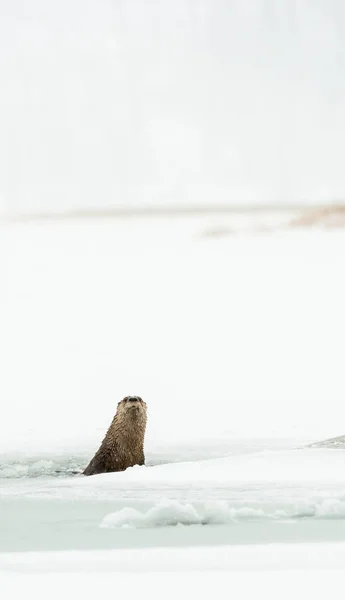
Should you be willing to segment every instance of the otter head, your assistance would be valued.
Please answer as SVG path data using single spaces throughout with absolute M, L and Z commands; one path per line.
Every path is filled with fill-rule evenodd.
M 146 413 L 146 403 L 138 396 L 128 396 L 121 400 L 118 404 L 117 410 L 125 413 L 129 415 L 133 416 L 137 415 L 141 413 Z

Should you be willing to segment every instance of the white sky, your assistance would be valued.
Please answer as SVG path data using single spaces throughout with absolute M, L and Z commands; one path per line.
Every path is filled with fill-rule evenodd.
M 342 164 L 345 153 L 345 5 L 339 0 L 164 0 L 0 0 L 0 207 L 13 211 L 74 207 L 98 207 L 123 204 L 285 202 L 341 199 L 345 193 L 345 171 Z

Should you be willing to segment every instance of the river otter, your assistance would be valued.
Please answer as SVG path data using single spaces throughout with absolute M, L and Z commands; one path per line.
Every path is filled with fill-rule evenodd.
M 117 411 L 107 432 L 100 447 L 84 471 L 83 475 L 91 475 L 110 472 L 123 471 L 132 465 L 145 465 L 144 447 L 144 440 L 147 418 L 147 413 L 146 404 L 139 396 L 127 396 L 117 404 Z

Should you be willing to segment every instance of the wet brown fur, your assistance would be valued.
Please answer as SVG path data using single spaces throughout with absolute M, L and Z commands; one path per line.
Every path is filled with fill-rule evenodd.
M 98 450 L 82 474 L 87 475 L 91 475 L 110 472 L 123 471 L 129 467 L 136 465 L 145 465 L 144 446 L 144 440 L 147 418 L 147 413 L 146 404 L 141 398 L 137 397 L 138 401 L 134 403 L 128 400 L 133 397 L 126 397 L 118 403 L 117 411 L 107 432 Z

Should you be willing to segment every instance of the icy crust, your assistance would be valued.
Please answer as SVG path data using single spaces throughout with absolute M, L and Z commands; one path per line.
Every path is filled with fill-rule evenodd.
M 0 478 L 11 479 L 49 477 L 63 477 L 70 476 L 81 473 L 86 464 L 87 458 L 78 456 L 72 457 L 49 455 L 25 457 L 23 456 L 6 456 L 0 456 Z

